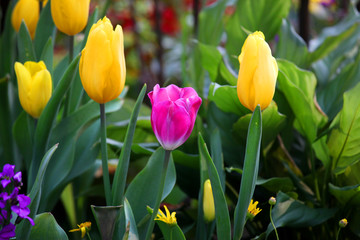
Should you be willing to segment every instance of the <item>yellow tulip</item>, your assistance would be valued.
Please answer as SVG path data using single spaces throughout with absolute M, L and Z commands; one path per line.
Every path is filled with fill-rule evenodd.
M 29 31 L 30 35 L 32 39 L 34 38 L 36 29 L 37 23 L 39 19 L 39 2 L 36 0 L 19 0 L 16 4 L 13 10 L 11 18 L 11 22 L 14 29 L 18 32 L 20 28 L 23 19 Z
M 237 86 L 237 91 L 239 100 L 244 106 L 253 112 L 258 104 L 263 111 L 271 102 L 274 95 L 277 76 L 278 74 L 278 68 L 276 60 L 271 54 L 271 50 L 269 46 L 266 42 L 263 33 L 258 31 L 248 36 L 242 48 L 241 54 L 239 56 L 240 67 L 239 72 Z
M 17 77 L 18 87 L 18 92 L 21 104 L 24 110 L 34 118 L 39 118 L 42 112 L 50 98 L 52 93 L 52 83 L 51 76 L 45 65 L 43 61 L 37 62 L 39 63 L 28 61 L 24 65 L 18 62 L 15 63 L 15 72 Z
M 60 31 L 65 33 L 68 35 L 72 36 L 80 32 L 84 29 L 86 25 L 88 20 L 90 0 L 51 0 L 51 12 L 53 20 L 56 26 Z
M 108 18 L 104 17 L 91 27 L 85 48 L 82 50 L 79 67 L 79 71 L 82 84 L 89 97 L 101 104 L 108 102 L 118 97 L 123 89 L 125 84 L 126 70 L 124 52 L 122 27 L 117 25 L 114 32 L 111 22 Z
M 213 194 L 210 180 L 208 178 L 204 183 L 203 203 L 203 207 L 204 219 L 208 222 L 210 222 L 214 220 L 215 218 L 215 208 Z

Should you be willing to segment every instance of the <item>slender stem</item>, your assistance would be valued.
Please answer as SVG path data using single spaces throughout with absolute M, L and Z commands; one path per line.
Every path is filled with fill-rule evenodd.
M 69 63 L 71 63 L 73 59 L 74 51 L 74 36 L 69 36 Z
M 340 226 L 337 232 L 336 240 L 338 240 L 340 235 L 341 228 Z
M 165 179 L 168 165 L 170 158 L 171 150 L 165 150 L 165 154 L 162 172 L 161 176 L 160 187 L 160 188 L 157 195 L 155 205 L 153 211 L 147 231 L 145 240 L 149 240 L 150 239 L 155 222 L 154 220 L 158 212 L 160 205 L 164 187 L 165 183 Z
M 102 163 L 103 177 L 105 192 L 106 202 L 107 206 L 109 206 L 111 202 L 112 196 L 111 198 L 110 178 L 109 178 L 108 161 L 107 148 L 106 141 L 106 137 L 107 139 L 106 132 L 106 123 L 105 106 L 104 104 L 100 104 L 100 108 L 101 126 L 101 149 Z
M 270 205 L 270 220 L 275 232 L 277 240 L 279 240 L 279 238 L 277 230 L 272 219 L 271 213 L 272 211 L 272 205 Z
M 87 236 L 89 240 L 91 240 L 90 234 L 87 232 Z
M 103 8 L 102 12 L 100 16 L 102 18 L 106 15 L 107 11 L 110 6 L 111 2 L 111 0 L 106 0 L 106 1 Z
M 311 154 L 310 152 L 311 156 L 310 158 L 311 160 L 311 170 L 314 181 L 315 192 L 317 200 L 319 201 L 321 200 L 319 186 L 318 179 L 316 174 L 316 170 L 314 154 L 312 148 L 311 150 Z

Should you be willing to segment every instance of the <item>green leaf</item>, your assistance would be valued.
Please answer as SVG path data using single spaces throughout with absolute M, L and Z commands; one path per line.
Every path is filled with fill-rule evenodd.
M 134 240 L 138 240 L 139 238 L 136 224 L 132 210 L 130 204 L 126 198 L 125 197 L 124 202 L 125 220 L 127 228 L 129 228 L 129 232 L 128 239 Z
M 42 9 L 39 20 L 37 24 L 34 41 L 34 44 L 36 55 L 39 56 L 43 53 L 49 38 L 55 39 L 56 28 L 53 21 L 51 13 L 51 9 L 50 4 L 46 4 L 46 6 Z M 51 68 L 47 65 L 48 69 L 53 69 L 51 65 Z
M 202 170 L 205 163 L 211 184 L 213 193 L 215 208 L 216 225 L 217 235 L 222 237 L 220 239 L 231 239 L 231 229 L 230 220 L 227 203 L 225 198 L 224 191 L 221 185 L 220 178 L 212 159 L 211 158 L 205 143 L 200 133 L 199 136 L 199 151 L 201 160 Z M 202 184 L 203 185 L 204 181 Z
M 262 112 L 263 126 L 263 130 L 264 134 L 263 135 L 262 142 L 264 147 L 268 146 L 268 144 L 274 140 L 278 134 L 283 128 L 285 124 L 286 120 L 286 116 L 278 112 L 278 108 L 275 102 L 273 100 L 270 105 Z M 245 139 L 248 128 L 251 118 L 252 114 L 250 113 L 240 118 L 233 126 L 234 132 L 241 140 L 241 138 Z
M 217 128 L 212 131 L 210 141 L 211 145 L 210 146 L 211 152 L 211 156 L 213 160 L 215 166 L 220 180 L 222 189 L 225 189 L 225 178 L 224 163 L 223 159 L 222 146 L 220 132 L 218 128 Z
M 242 235 L 246 217 L 248 207 L 251 199 L 253 195 L 258 175 L 259 161 L 261 140 L 262 134 L 262 118 L 260 106 L 258 105 L 254 111 L 249 125 L 248 134 L 246 145 L 246 152 L 244 162 L 243 173 L 241 179 L 240 191 L 238 201 L 235 209 L 234 216 L 235 221 L 234 224 L 234 239 L 240 239 Z
M 358 206 L 360 203 L 360 184 L 355 185 L 353 186 L 339 187 L 329 183 L 329 191 L 337 200 L 342 206 L 348 206 L 346 207 L 354 206 Z
M 29 196 L 31 199 L 31 203 L 29 207 L 30 211 L 29 217 L 33 219 L 34 219 L 35 216 L 38 210 L 41 196 L 42 186 L 46 170 L 52 156 L 56 149 L 57 149 L 58 145 L 57 144 L 51 148 L 45 155 L 42 160 L 39 168 L 37 174 L 36 179 L 33 185 L 29 194 Z M 29 236 L 31 227 L 31 226 L 29 222 L 30 221 L 24 220 L 16 227 L 17 238 L 20 239 L 27 240 Z
M 91 205 L 91 209 L 94 217 L 96 221 L 98 228 L 100 231 L 102 239 L 106 240 L 109 239 L 113 239 L 114 230 L 115 228 L 115 224 L 118 220 L 122 206 L 97 206 Z
M 53 71 L 53 45 L 52 38 L 50 37 L 43 48 L 43 50 L 41 54 L 41 56 L 39 60 L 43 60 L 46 66 L 46 67 L 49 71 L 51 74 Z
M 312 144 L 312 147 L 314 151 L 316 156 L 323 164 L 326 168 L 331 166 L 331 161 L 329 149 L 326 143 L 327 137 L 328 136 L 323 136 Z
M 272 178 L 266 179 L 259 178 L 257 179 L 256 184 L 262 186 L 271 192 L 276 193 L 280 191 L 285 192 L 289 192 L 293 190 L 294 190 L 294 186 L 290 178 L 286 177 L 276 177 Z
M 225 27 L 227 35 L 227 41 L 226 48 L 229 54 L 238 56 L 241 52 L 241 48 L 248 34 L 243 30 L 244 28 L 252 32 L 259 31 L 263 32 L 267 41 L 271 40 L 280 29 L 283 18 L 286 18 L 289 12 L 291 4 L 291 0 L 275 0 L 271 1 L 265 0 L 259 0 L 255 1 L 251 0 L 236 0 L 236 11 L 225 24 Z M 235 58 L 234 61 L 236 63 Z
M 140 109 L 142 103 L 146 92 L 146 83 L 142 89 L 138 97 L 132 114 L 130 118 L 130 121 L 126 135 L 123 148 L 122 149 L 117 168 L 115 173 L 113 185 L 112 192 L 113 197 L 112 202 L 113 205 L 118 205 L 123 201 L 123 197 L 125 189 L 126 182 L 128 169 L 129 165 L 131 150 L 137 119 Z
M 239 100 L 237 95 L 237 91 L 235 86 L 222 86 L 215 83 L 214 83 L 210 85 L 208 99 L 211 101 L 215 102 L 216 106 L 223 111 L 229 113 L 233 113 L 242 116 L 250 112 L 250 110 L 249 110 L 242 105 Z
M 135 219 L 138 225 L 139 238 L 144 240 L 148 223 L 147 222 L 139 226 L 140 221 L 145 217 L 149 217 L 145 206 L 152 206 L 155 204 L 157 192 L 159 191 L 161 177 L 162 167 L 164 159 L 165 152 L 161 146 L 152 154 L 147 164 L 141 172 L 132 180 L 127 189 L 125 196 L 133 207 L 133 211 Z M 163 199 L 170 193 L 174 186 L 176 181 L 176 176 L 175 167 L 171 156 L 167 171 L 163 193 L 162 198 Z
M 287 227 L 297 228 L 315 226 L 322 223 L 326 221 L 330 218 L 334 216 L 336 209 L 316 208 L 318 209 L 311 208 L 307 206 L 303 203 L 294 199 L 283 193 L 279 192 L 276 198 L 277 202 L 271 213 L 274 224 L 276 228 L 288 226 Z M 266 232 L 267 236 L 274 230 L 271 224 L 269 224 Z
M 53 92 L 52 96 L 47 104 L 40 117 L 38 121 L 38 126 L 42 126 L 36 129 L 34 143 L 34 150 L 33 159 L 31 167 L 29 174 L 29 186 L 31 186 L 35 179 L 36 170 L 37 170 L 40 163 L 39 160 L 43 154 L 45 150 L 49 140 L 52 127 L 54 121 L 56 117 L 56 114 L 61 103 L 63 97 L 70 85 L 76 71 L 78 64 L 80 55 L 72 61 L 72 62 L 63 76 L 60 82 Z
M 208 71 L 210 78 L 213 82 L 217 82 L 227 84 L 229 84 L 233 86 L 237 84 L 237 79 L 229 65 L 226 61 L 227 61 L 224 51 L 220 52 L 221 48 L 204 44 L 198 41 L 198 48 L 200 52 L 201 62 L 204 68 Z
M 355 61 L 345 66 L 337 76 L 328 83 L 318 92 L 317 97 L 319 104 L 327 115 L 332 120 L 341 109 L 343 104 L 343 94 L 347 91 L 354 87 L 359 81 L 360 77 L 360 54 L 357 54 Z
M 18 60 L 19 62 L 23 63 L 26 61 L 35 61 L 37 60 L 32 42 L 28 29 L 24 21 L 22 21 L 18 34 L 17 38 L 18 54 L 19 55 Z
M 359 99 L 360 89 L 360 82 L 354 88 L 344 94 L 344 100 L 343 109 L 338 113 L 339 122 L 336 127 L 332 131 L 328 143 L 329 150 L 333 160 L 332 168 L 336 174 L 343 172 L 345 168 L 359 161 L 360 153 L 359 145 L 360 141 L 360 103 Z
M 276 48 L 276 52 L 275 56 L 278 58 L 282 58 L 290 61 L 300 67 L 305 67 L 309 65 L 308 60 L 307 62 L 308 56 L 308 51 L 307 46 L 305 42 L 296 32 L 294 28 L 287 20 L 283 19 L 281 29 L 279 36 L 279 41 Z
M 51 213 L 47 212 L 46 212 L 36 216 L 35 221 L 35 225 L 32 229 L 30 235 L 30 240 L 40 240 L 44 239 L 61 240 L 67 240 L 68 238 L 64 230 L 59 226 L 54 217 Z M 19 239 L 18 235 L 16 239 Z
M 32 117 L 31 117 L 24 111 L 23 110 L 16 120 L 13 126 L 13 135 L 19 150 L 23 157 L 25 162 L 26 169 L 29 170 L 31 162 L 32 155 L 33 149 L 32 150 L 33 139 L 35 128 L 35 122 Z
M 300 69 L 290 62 L 283 60 L 277 60 L 279 68 L 278 85 L 278 89 L 283 93 L 291 108 L 296 118 L 295 126 L 298 131 L 305 136 L 311 144 L 316 139 L 317 133 L 317 129 L 325 124 L 327 120 L 326 116 L 323 115 L 316 106 L 314 100 L 315 93 L 316 79 L 313 73 Z
M 226 6 L 227 0 L 220 0 L 206 7 L 200 12 L 199 17 L 199 21 L 198 38 L 200 42 L 211 45 L 216 46 L 219 44 L 223 31 L 223 23 L 221 20 L 223 17 Z
M 157 220 L 156 222 L 160 229 L 163 235 L 165 240 L 184 240 L 186 239 L 181 229 L 178 225 L 178 224 L 171 225 L 161 221 Z

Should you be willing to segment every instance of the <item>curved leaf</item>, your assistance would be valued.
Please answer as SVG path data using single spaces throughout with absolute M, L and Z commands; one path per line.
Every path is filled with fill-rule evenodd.
M 51 213 L 46 212 L 41 214 L 37 215 L 35 219 L 35 225 L 32 229 L 30 235 L 30 240 L 40 240 L 44 239 L 59 240 L 66 240 L 68 239 L 67 235 L 63 229 L 59 226 L 54 217 Z

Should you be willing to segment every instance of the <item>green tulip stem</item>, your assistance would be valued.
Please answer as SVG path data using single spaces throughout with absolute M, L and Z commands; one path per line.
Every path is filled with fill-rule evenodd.
M 106 15 L 107 11 L 110 6 L 111 2 L 111 0 L 106 0 L 105 4 L 104 4 L 102 12 L 100 16 L 101 16 L 102 19 L 105 15 Z
M 338 240 L 340 235 L 340 232 L 342 228 L 340 226 L 337 232 L 336 239 L 337 240 Z
M 69 63 L 71 63 L 73 59 L 74 53 L 74 36 L 69 36 Z
M 90 235 L 87 231 L 87 236 L 89 240 L 92 240 Z
M 105 192 L 106 202 L 107 206 L 110 206 L 112 197 L 111 196 L 110 180 L 109 176 L 108 163 L 107 147 L 106 140 L 107 136 L 106 135 L 106 121 L 105 108 L 105 104 L 100 104 L 100 108 L 101 128 L 101 151 L 102 163 L 103 177 Z
M 153 212 L 151 216 L 149 225 L 147 230 L 146 237 L 145 239 L 148 240 L 150 239 L 154 226 L 155 222 L 154 220 L 156 216 L 158 213 L 164 188 L 166 175 L 168 165 L 170 158 L 171 150 L 165 150 L 165 154 L 162 172 L 160 184 L 160 188 L 157 194 L 156 199 L 155 205 L 153 209 Z
M 276 235 L 276 239 L 279 240 L 279 238 L 277 230 L 275 225 L 274 224 L 271 213 L 272 211 L 272 207 L 274 206 L 270 205 L 270 215 L 269 213 L 270 217 L 270 220 L 273 227 Z

